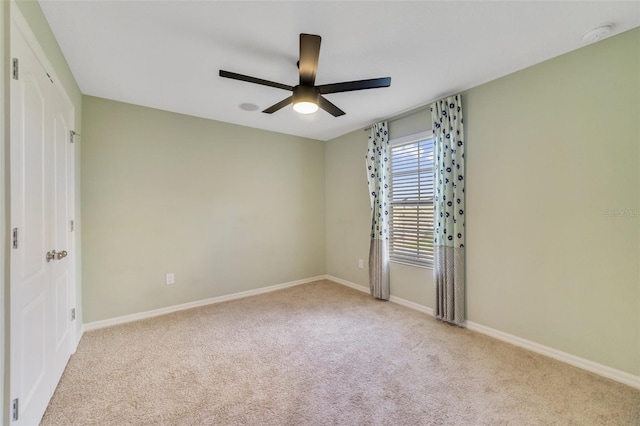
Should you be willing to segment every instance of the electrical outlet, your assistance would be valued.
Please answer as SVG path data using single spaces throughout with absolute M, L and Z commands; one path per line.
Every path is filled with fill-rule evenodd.
M 364 267 L 364 263 L 363 259 L 359 259 L 358 263 L 358 267 L 361 269 L 365 268 Z
M 166 273 L 166 285 L 171 285 L 175 283 L 175 277 L 174 273 Z

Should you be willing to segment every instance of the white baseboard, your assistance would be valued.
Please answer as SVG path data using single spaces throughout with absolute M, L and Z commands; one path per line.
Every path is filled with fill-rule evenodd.
M 479 333 L 484 334 L 497 339 L 548 357 L 616 381 L 632 387 L 640 389 L 640 377 L 614 368 L 572 355 L 550 347 L 500 331 L 471 321 L 466 321 L 462 326 Z M 391 296 L 390 301 L 397 304 L 434 316 L 433 309 L 410 301 L 393 296 Z M 369 294 L 369 288 L 327 274 L 326 279 Z
M 80 327 L 80 329 L 76 331 L 76 338 L 74 347 L 72 353 L 75 353 L 78 347 L 80 341 L 85 331 L 85 326 L 83 323 Z
M 596 374 L 616 381 L 632 387 L 640 389 L 640 377 L 605 365 L 601 364 L 534 342 L 470 321 L 466 321 L 466 328 L 492 337 L 497 339 L 526 349 L 539 354 L 543 355 Z
M 429 315 L 434 317 L 433 309 L 417 303 L 413 302 L 391 295 L 389 300 L 392 302 L 409 308 Z
M 366 287 L 331 275 L 326 275 L 325 278 L 326 279 L 334 282 L 351 288 L 365 293 L 369 294 L 369 287 Z
M 308 278 L 262 288 L 240 292 L 228 295 L 220 296 L 157 309 L 118 317 L 109 319 L 85 323 L 82 328 L 82 332 L 104 328 L 167 314 L 188 309 L 209 305 L 271 292 L 291 287 L 316 281 L 326 279 L 326 275 L 321 275 L 314 277 Z
M 396 304 L 404 306 L 417 311 L 433 316 L 433 310 L 426 306 L 391 295 L 389 301 Z M 346 280 L 330 275 L 326 275 L 326 279 L 351 288 L 364 292 L 368 294 L 370 292 L 369 287 L 362 286 Z

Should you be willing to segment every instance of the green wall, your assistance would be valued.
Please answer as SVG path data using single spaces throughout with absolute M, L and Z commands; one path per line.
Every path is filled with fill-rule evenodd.
M 640 130 L 640 28 L 575 51 L 464 92 L 463 97 L 467 143 L 467 298 L 468 320 L 639 376 L 640 372 L 640 226 Z M 369 207 L 363 157 L 366 150 L 366 132 L 359 131 L 329 141 L 326 146 L 326 214 L 327 274 L 368 287 L 367 271 L 357 268 L 357 258 L 368 258 Z M 433 308 L 433 282 L 430 270 L 391 264 L 391 294 Z M 620 210 L 632 213 L 622 217 L 610 216 Z
M 640 30 L 634 30 L 562 56 L 468 91 L 463 95 L 467 139 L 467 256 L 468 316 L 472 321 L 637 375 L 640 371 L 640 274 L 639 270 L 640 212 Z M 608 212 L 631 211 L 633 216 L 611 217 Z
M 82 209 L 84 225 L 83 242 L 83 300 L 86 323 L 322 275 L 325 271 L 324 214 L 324 147 L 322 142 L 244 127 L 91 97 L 83 97 Z M 176 284 L 166 285 L 164 275 L 169 272 L 175 273 Z

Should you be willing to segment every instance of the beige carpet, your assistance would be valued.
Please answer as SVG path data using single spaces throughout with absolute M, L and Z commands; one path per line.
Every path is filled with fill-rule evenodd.
M 86 333 L 66 370 L 41 424 L 47 425 L 161 425 L 509 425 L 640 425 L 640 391 L 471 331 L 442 324 L 428 316 L 388 302 L 377 301 L 364 294 L 334 283 L 322 281 L 258 296 L 190 310 L 102 330 Z

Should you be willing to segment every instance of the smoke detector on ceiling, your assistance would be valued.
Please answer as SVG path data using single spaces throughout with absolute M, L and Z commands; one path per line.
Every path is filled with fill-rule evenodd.
M 586 32 L 582 36 L 582 40 L 587 43 L 593 43 L 601 40 L 605 38 L 611 34 L 613 27 L 610 23 L 606 25 L 603 25 Z

